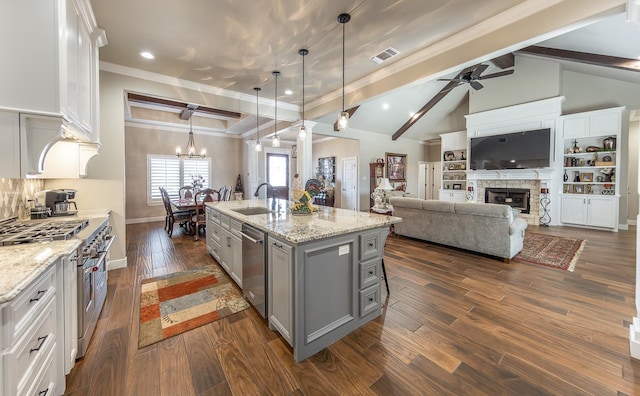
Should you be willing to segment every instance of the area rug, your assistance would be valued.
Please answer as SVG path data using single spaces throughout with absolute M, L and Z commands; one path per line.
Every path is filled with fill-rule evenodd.
M 586 241 L 581 239 L 569 237 L 562 237 L 526 232 L 523 245 L 523 249 L 518 255 L 514 257 L 514 261 L 519 261 L 573 271 L 580 253 L 583 249 Z
M 138 347 L 143 347 L 241 311 L 249 307 L 240 290 L 232 283 L 230 279 L 220 268 L 213 266 L 179 272 L 143 280 L 141 284 L 140 311 L 140 321 Z

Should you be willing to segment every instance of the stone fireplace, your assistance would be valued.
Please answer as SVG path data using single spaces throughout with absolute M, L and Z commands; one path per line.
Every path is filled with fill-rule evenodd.
M 476 189 L 478 202 L 489 203 L 500 203 L 509 204 L 513 207 L 521 210 L 517 217 L 525 219 L 529 225 L 539 225 L 540 209 L 539 201 L 540 201 L 541 180 L 520 179 L 498 180 L 488 180 L 476 179 Z M 503 195 L 505 202 L 497 202 L 485 199 L 491 191 L 508 191 L 510 196 Z M 521 203 L 522 195 L 518 196 L 514 195 L 513 192 L 520 192 L 521 195 L 523 191 L 528 191 L 528 211 L 522 210 Z M 507 198 L 511 198 L 511 202 L 506 202 Z

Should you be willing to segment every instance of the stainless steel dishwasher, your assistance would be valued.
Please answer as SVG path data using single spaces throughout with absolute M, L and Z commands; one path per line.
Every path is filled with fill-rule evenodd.
M 241 233 L 242 239 L 242 275 L 243 293 L 246 299 L 253 305 L 263 318 L 266 318 L 266 252 L 265 233 L 253 227 L 243 224 Z

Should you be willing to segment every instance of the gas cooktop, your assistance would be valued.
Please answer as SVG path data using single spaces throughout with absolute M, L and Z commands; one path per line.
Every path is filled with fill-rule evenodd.
M 77 219 L 66 221 L 50 221 L 46 222 L 38 221 L 12 222 L 0 225 L 0 246 L 12 245 L 26 243 L 40 242 L 56 240 L 65 240 L 74 237 L 77 233 L 88 225 L 89 220 L 85 219 Z

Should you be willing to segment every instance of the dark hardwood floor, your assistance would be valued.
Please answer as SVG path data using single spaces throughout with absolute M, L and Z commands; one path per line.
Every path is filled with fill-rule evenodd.
M 178 231 L 168 239 L 161 222 L 127 226 L 128 267 L 110 272 L 107 301 L 87 353 L 67 378 L 67 395 L 326 395 L 330 394 L 429 395 L 640 395 L 640 362 L 629 358 L 629 323 L 635 314 L 635 229 L 616 233 L 561 227 L 529 227 L 528 231 L 580 237 L 589 240 L 573 272 L 519 263 L 506 264 L 502 261 L 405 238 L 388 238 L 385 259 L 391 292 L 381 317 L 301 363 L 295 363 L 288 345 L 251 309 L 242 312 L 144 348 L 137 348 L 140 279 L 216 263 L 207 253 L 204 238 L 197 242 Z

